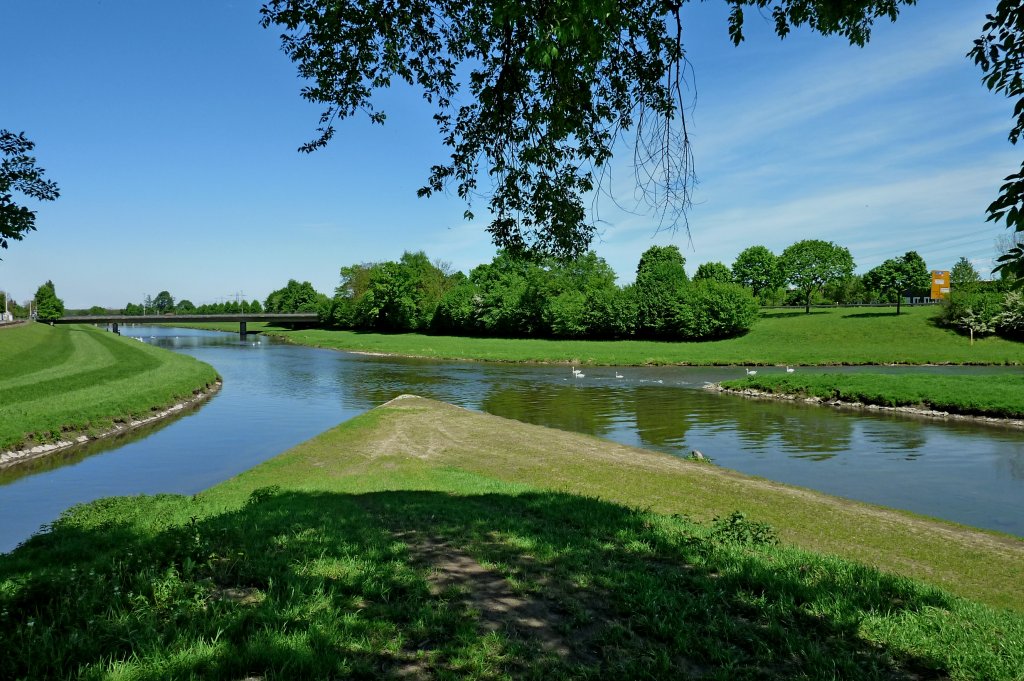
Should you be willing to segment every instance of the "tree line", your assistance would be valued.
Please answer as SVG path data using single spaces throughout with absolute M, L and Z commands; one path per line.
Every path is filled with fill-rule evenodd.
M 618 287 L 613 269 L 592 251 L 574 259 L 514 256 L 505 250 L 465 274 L 440 261 L 431 261 L 423 251 L 405 252 L 398 261 L 353 264 L 340 269 L 341 280 L 332 298 L 315 290 L 311 283 L 292 279 L 261 301 L 236 300 L 195 306 L 190 300 L 177 300 L 167 291 L 125 307 L 124 315 L 183 313 L 209 314 L 315 312 L 325 326 L 343 329 L 516 337 L 582 338 L 640 338 L 687 340 L 725 338 L 746 332 L 757 318 L 759 306 L 782 303 L 799 304 L 809 311 L 811 304 L 895 302 L 898 315 L 903 296 L 929 296 L 931 275 L 923 259 L 914 250 L 887 260 L 863 275 L 853 275 L 854 261 L 847 248 L 822 240 L 801 240 L 776 255 L 761 244 L 741 250 L 731 266 L 716 262 L 703 263 L 688 278 L 684 258 L 676 246 L 652 246 L 640 257 L 634 283 Z M 985 282 L 964 257 L 951 270 L 952 294 L 946 302 L 942 322 L 975 335 L 1016 328 L 1008 311 L 1017 299 L 1006 295 L 1012 283 L 1006 273 L 1002 282 Z M 50 281 L 35 294 L 45 315 L 63 315 L 63 304 L 56 298 Z M 114 311 L 95 306 L 84 314 L 108 314 Z
M 423 251 L 405 253 L 398 261 L 356 264 L 341 268 L 341 283 L 321 313 L 322 320 L 333 327 L 390 332 L 416 332 L 513 337 L 589 338 L 623 338 L 636 337 L 686 339 L 723 338 L 747 331 L 757 317 L 758 307 L 750 292 L 731 282 L 691 281 L 684 270 L 685 260 L 676 246 L 654 247 L 645 252 L 638 265 L 636 282 L 621 288 L 615 284 L 616 275 L 604 260 L 591 251 L 570 261 L 543 257 L 523 258 L 500 250 L 490 263 L 481 264 L 467 274 L 452 271 L 447 263 L 430 260 Z

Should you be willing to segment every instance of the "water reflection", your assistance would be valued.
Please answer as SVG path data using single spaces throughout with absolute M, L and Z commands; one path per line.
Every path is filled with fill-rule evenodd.
M 0 550 L 7 550 L 69 505 L 105 495 L 164 492 L 194 493 L 248 468 L 348 418 L 407 392 L 530 423 L 599 436 L 683 456 L 696 447 L 722 466 L 847 497 L 903 508 L 968 524 L 1024 535 L 1024 433 L 963 422 L 940 422 L 890 414 L 846 411 L 799 403 L 747 399 L 700 390 L 703 384 L 737 377 L 736 367 L 657 367 L 621 368 L 588 368 L 584 379 L 575 379 L 568 366 L 429 361 L 359 355 L 289 345 L 265 339 L 241 341 L 233 334 L 129 326 L 124 333 L 210 362 L 225 379 L 220 394 L 188 418 L 158 426 L 148 437 L 95 445 L 103 454 L 75 453 L 0 477 L 0 508 L 19 508 L 19 514 L 0 514 Z M 925 367 L 919 371 L 949 373 L 993 373 L 990 367 Z M 848 367 L 805 371 L 864 371 Z M 915 370 L 898 367 L 881 371 L 904 372 Z

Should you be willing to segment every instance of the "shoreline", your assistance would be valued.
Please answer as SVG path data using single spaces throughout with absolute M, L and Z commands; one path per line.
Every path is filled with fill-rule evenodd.
M 824 398 L 787 393 L 775 393 L 749 388 L 740 390 L 723 387 L 719 382 L 703 386 L 706 390 L 754 399 L 797 402 L 797 401 L 853 411 L 862 411 L 896 413 L 938 420 L 968 421 L 986 425 L 1020 429 L 1024 429 L 1024 419 L 1016 419 L 957 413 L 910 406 L 889 406 Z
M 176 415 L 186 409 L 198 405 L 219 391 L 223 383 L 219 378 L 211 384 L 195 392 L 191 398 L 172 405 L 152 415 L 139 419 L 134 419 L 126 423 L 115 421 L 113 427 L 95 435 L 89 435 L 81 432 L 68 434 L 56 442 L 0 452 L 0 471 L 52 454 L 64 451 L 70 448 L 100 439 L 116 436 Z

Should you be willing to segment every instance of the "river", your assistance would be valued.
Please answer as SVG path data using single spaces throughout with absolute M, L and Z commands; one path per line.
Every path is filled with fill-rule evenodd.
M 405 392 L 532 423 L 589 434 L 682 456 L 697 448 L 720 466 L 836 495 L 1024 536 L 1024 432 L 1016 429 L 890 414 L 845 411 L 799 403 L 754 400 L 704 391 L 702 385 L 744 375 L 736 367 L 586 367 L 584 378 L 574 378 L 568 366 L 436 361 L 367 356 L 291 345 L 253 335 L 243 342 L 234 334 L 156 327 L 125 327 L 122 334 L 194 356 L 214 366 L 225 380 L 221 391 L 196 410 L 174 420 L 115 441 L 97 441 L 84 448 L 0 473 L 0 551 L 8 551 L 71 506 L 105 496 L 164 493 L 194 494 L 251 467 L 328 428 Z M 956 373 L 1019 372 L 1018 368 L 967 367 L 797 369 L 801 371 L 904 371 Z

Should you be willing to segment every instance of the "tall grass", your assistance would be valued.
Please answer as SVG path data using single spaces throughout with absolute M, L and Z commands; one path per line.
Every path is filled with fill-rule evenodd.
M 52 441 L 69 432 L 103 430 L 116 421 L 147 415 L 152 410 L 167 406 L 214 382 L 217 374 L 213 368 L 190 357 L 170 352 L 86 326 L 47 326 L 40 323 L 0 330 L 0 434 L 0 451 L 25 443 Z

